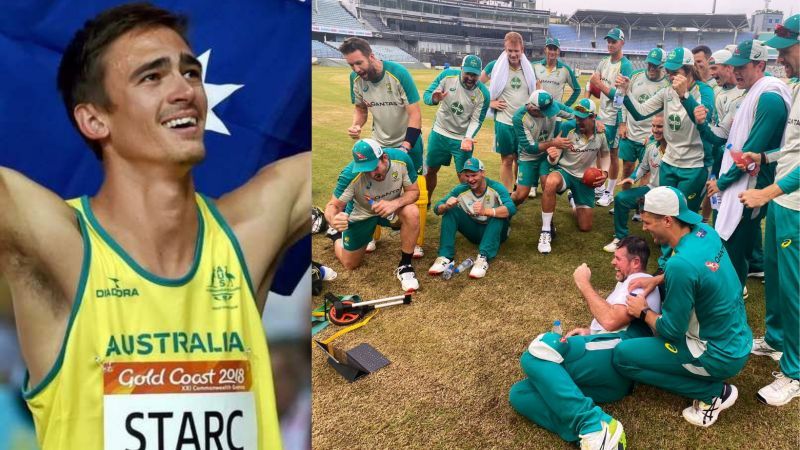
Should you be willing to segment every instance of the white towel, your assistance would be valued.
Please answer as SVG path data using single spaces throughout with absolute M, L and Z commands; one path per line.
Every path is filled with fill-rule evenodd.
M 491 80 L 489 88 L 490 92 L 490 100 L 495 100 L 500 97 L 506 85 L 509 72 L 509 66 L 507 54 L 504 50 L 496 61 L 491 73 Z M 529 92 L 532 93 L 536 88 L 536 76 L 530 63 L 523 51 L 520 63 L 525 77 Z M 490 108 L 488 112 L 489 117 L 494 118 L 495 114 L 495 110 Z
M 788 87 L 776 77 L 766 76 L 759 80 L 749 89 L 736 112 L 726 145 L 731 144 L 731 150 L 740 151 L 747 140 L 753 125 L 758 101 L 762 94 L 772 92 L 779 94 L 783 99 L 786 105 L 787 111 L 791 108 L 791 93 Z M 757 178 L 744 174 L 721 193 L 722 201 L 715 224 L 715 228 L 723 240 L 728 240 L 737 227 L 743 212 L 743 206 L 738 197 L 739 193 L 754 186 Z M 730 152 L 725 150 L 720 170 L 720 174 L 726 173 L 734 163 Z M 757 208 L 752 214 L 757 215 L 759 210 Z

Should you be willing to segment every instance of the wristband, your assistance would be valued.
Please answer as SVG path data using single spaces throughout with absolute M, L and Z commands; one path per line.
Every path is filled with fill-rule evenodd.
M 421 128 L 407 127 L 405 138 L 405 141 L 409 142 L 412 148 L 421 134 Z
M 643 321 L 645 321 L 647 312 L 652 310 L 648 307 L 645 307 L 641 312 L 639 316 L 639 320 L 640 319 Z

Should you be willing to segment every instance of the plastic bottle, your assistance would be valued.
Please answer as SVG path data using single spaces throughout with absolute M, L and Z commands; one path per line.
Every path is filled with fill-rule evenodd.
M 553 324 L 552 331 L 554 333 L 560 335 L 562 335 L 562 328 L 561 321 L 559 320 L 555 320 Z
M 441 275 L 444 280 L 448 280 L 451 279 L 454 273 L 454 264 L 452 261 L 446 265 L 444 272 Z
M 623 105 L 625 95 L 624 91 L 620 88 L 617 88 L 614 95 L 613 104 L 616 109 L 621 109 Z
M 454 273 L 456 274 L 461 273 L 465 271 L 473 266 L 474 262 L 472 258 L 467 258 L 455 269 Z
M 732 144 L 726 144 L 726 149 L 730 152 L 733 159 L 735 163 L 744 163 L 746 171 L 750 176 L 755 176 L 759 173 L 759 168 L 753 160 L 749 157 L 744 157 L 742 151 L 736 151 L 732 150 Z
M 396 213 L 392 213 L 386 217 L 386 220 L 389 221 L 390 225 L 393 227 L 398 224 L 399 220 L 399 218 Z M 370 197 L 367 198 L 367 199 L 371 208 L 374 203 L 374 199 Z
M 721 196 L 720 192 L 716 192 L 715 194 L 711 195 L 709 199 L 710 205 L 713 210 L 718 210 L 721 204 Z M 712 172 L 709 176 L 709 180 L 716 180 L 716 177 Z

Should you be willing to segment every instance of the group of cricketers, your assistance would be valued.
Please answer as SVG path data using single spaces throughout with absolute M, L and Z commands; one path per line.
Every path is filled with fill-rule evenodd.
M 649 51 L 644 69 L 635 71 L 623 52 L 626 34 L 616 27 L 605 36 L 608 50 L 587 85 L 585 99 L 572 69 L 559 59 L 559 40 L 547 37 L 542 61 L 528 61 L 521 35 L 512 31 L 505 36 L 503 54 L 485 66 L 477 55 L 465 56 L 460 69 L 445 68 L 423 93 L 424 104 L 438 107 L 423 156 L 419 93 L 409 72 L 397 63 L 379 60 L 364 39 L 349 38 L 339 47 L 351 69 L 350 92 L 355 114 L 348 134 L 353 138 L 352 161 L 342 170 L 325 214 L 337 257 L 347 270 L 359 266 L 366 252 L 374 251 L 381 225 L 400 230 L 401 258 L 395 273 L 404 292 L 420 289 L 411 259 L 421 257 L 426 218 L 441 167 L 453 163 L 460 183 L 431 207 L 441 219 L 438 255 L 428 273 L 436 276 L 453 267 L 457 231 L 479 247 L 469 277 L 482 278 L 509 232 L 509 224 L 518 207 L 542 185 L 539 253 L 550 254 L 556 230 L 553 220 L 557 195 L 566 193 L 580 232 L 592 230 L 593 206 L 614 206 L 614 237 L 602 250 L 613 253 L 618 287 L 605 299 L 590 286 L 591 271 L 584 264 L 575 270 L 575 283 L 595 319 L 590 327 L 539 335 L 520 359 L 526 377 L 511 388 L 510 403 L 520 414 L 586 449 L 625 449 L 626 437 L 622 425 L 595 404 L 614 401 L 630 393 L 635 382 L 652 385 L 694 400 L 682 413 L 687 422 L 707 428 L 738 399 L 738 389 L 725 381 L 739 373 L 750 354 L 767 355 L 781 362 L 774 381 L 758 391 L 757 398 L 765 404 L 781 407 L 800 395 L 800 270 L 798 266 L 800 235 L 800 82 L 800 14 L 789 17 L 768 41 L 749 40 L 714 51 L 706 46 Z M 744 308 L 747 275 L 764 277 L 766 298 L 766 336 L 753 339 Z M 483 162 L 473 156 L 476 137 L 487 115 L 494 118 L 494 151 L 500 155 L 499 180 L 488 179 Z M 630 212 L 661 248 L 655 275 L 645 273 L 651 250 L 642 238 L 627 235 Z M 769 47 L 776 49 L 789 82 L 765 73 Z M 361 136 L 369 112 L 374 117 L 371 138 Z M 573 92 L 563 103 L 566 85 Z M 767 218 L 762 245 L 762 219 Z M 599 107 L 589 96 L 599 96 Z

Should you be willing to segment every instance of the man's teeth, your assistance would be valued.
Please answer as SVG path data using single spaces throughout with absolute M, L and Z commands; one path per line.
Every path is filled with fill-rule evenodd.
M 192 126 L 197 124 L 197 119 L 193 117 L 182 117 L 184 118 L 179 118 L 167 121 L 164 125 L 169 128 L 175 128 L 181 126 L 188 125 L 192 125 Z

